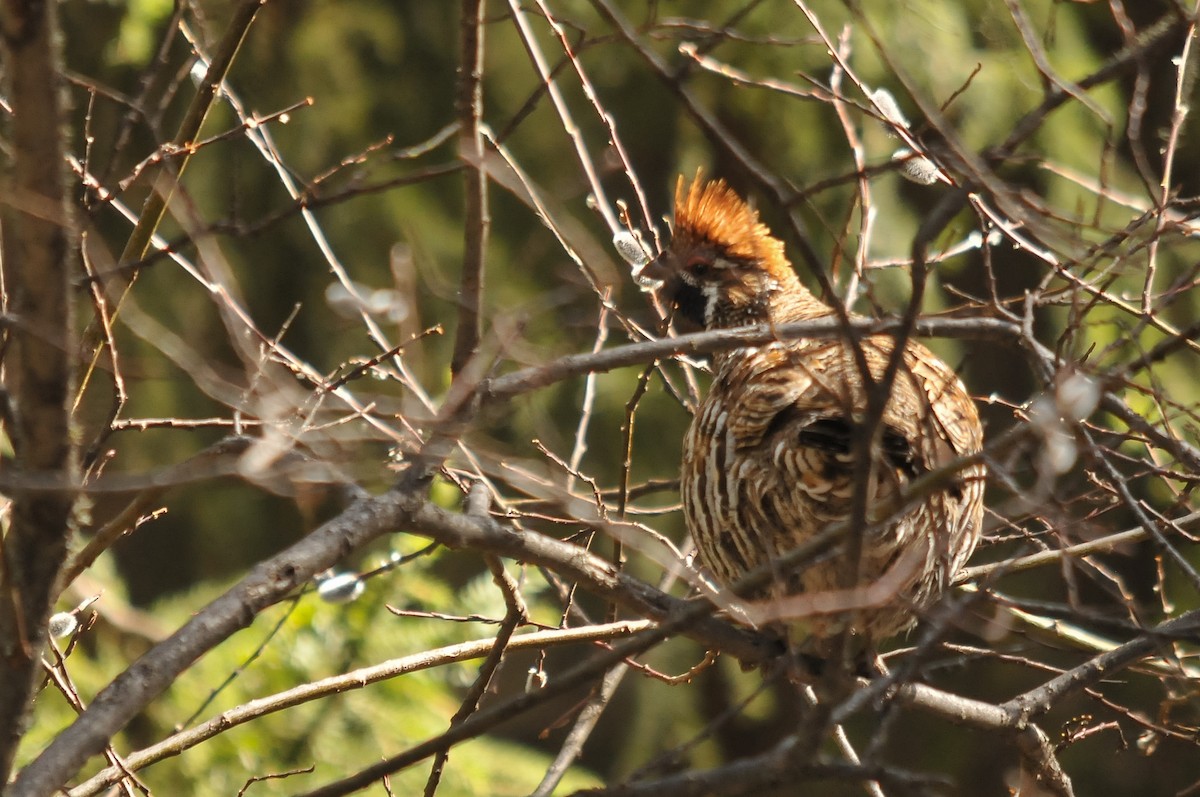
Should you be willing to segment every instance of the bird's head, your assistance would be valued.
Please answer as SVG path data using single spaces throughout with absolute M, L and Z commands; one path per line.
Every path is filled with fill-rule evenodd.
M 698 174 L 689 187 L 681 175 L 675 191 L 674 222 L 670 245 L 641 271 L 639 277 L 660 282 L 659 295 L 673 308 L 676 325 L 685 331 L 731 327 L 784 320 L 775 316 L 779 298 L 803 295 L 816 302 L 798 280 L 784 253 L 783 245 L 758 218 L 758 214 L 722 180 L 706 181 Z

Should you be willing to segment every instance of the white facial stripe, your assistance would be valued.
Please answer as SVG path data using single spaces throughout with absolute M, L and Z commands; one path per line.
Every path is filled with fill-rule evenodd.
M 720 287 L 718 283 L 712 282 L 706 282 L 700 287 L 705 299 L 704 318 L 706 327 L 711 326 L 714 320 L 715 312 L 720 292 Z

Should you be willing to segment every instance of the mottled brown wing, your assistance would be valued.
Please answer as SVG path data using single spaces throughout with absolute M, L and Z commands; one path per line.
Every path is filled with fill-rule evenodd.
M 849 515 L 854 492 L 851 446 L 854 425 L 862 420 L 866 394 L 854 352 L 838 340 L 809 340 L 739 351 L 725 358 L 686 438 L 682 489 L 684 508 L 703 561 L 722 581 L 729 582 Z M 908 349 L 883 418 L 882 443 L 883 465 L 869 483 L 867 500 L 874 504 L 896 494 L 912 478 L 950 463 L 981 445 L 974 407 L 953 372 L 916 343 Z M 928 542 L 927 584 L 917 585 L 918 598 L 939 590 L 970 552 L 978 530 L 982 484 L 982 470 L 928 501 L 863 545 L 868 574 L 882 572 L 900 549 L 919 538 Z M 836 566 L 810 568 L 797 577 L 781 572 L 776 586 L 779 593 L 835 588 L 841 576 Z M 890 350 L 889 338 L 865 340 L 862 350 L 874 378 L 882 376 Z M 889 616 L 884 625 L 900 622 Z
M 920 439 L 930 450 L 928 457 L 932 468 L 944 467 L 966 456 L 979 453 L 983 447 L 983 433 L 975 404 L 952 369 L 920 344 L 911 343 L 906 351 L 906 366 L 926 400 L 929 409 L 924 415 Z M 950 558 L 945 564 L 947 579 L 951 578 L 965 563 L 977 544 L 981 530 L 986 469 L 981 462 L 962 468 L 948 494 L 953 503 L 945 509 L 940 530 L 944 548 L 937 553 Z

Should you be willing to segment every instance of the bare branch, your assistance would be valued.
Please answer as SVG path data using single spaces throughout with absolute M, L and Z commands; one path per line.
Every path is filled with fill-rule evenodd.
M 476 351 L 481 332 L 481 305 L 484 288 L 484 269 L 488 230 L 490 223 L 487 199 L 488 180 L 484 165 L 484 143 L 480 125 L 483 111 L 482 78 L 484 47 L 484 0 L 463 0 L 460 19 L 460 43 L 462 63 L 460 70 L 457 102 L 459 117 L 460 156 L 465 164 L 466 207 L 464 217 L 464 238 L 463 261 L 459 295 L 459 318 L 451 367 L 455 374 L 461 371 Z
M 76 263 L 77 235 L 66 184 L 63 132 L 61 41 L 56 4 L 15 0 L 0 3 L 0 53 L 3 57 L 5 93 L 12 109 L 4 172 L 4 200 L 0 206 L 3 246 L 0 310 L 20 320 L 1 349 L 5 411 L 0 417 L 13 451 L 12 471 L 36 476 L 65 474 L 64 482 L 74 481 L 75 466 L 68 400 L 73 380 L 72 356 L 73 312 L 69 281 Z M 65 483 L 48 492 L 12 491 L 11 521 L 0 533 L 0 663 L 6 676 L 0 680 L 0 784 L 7 782 L 46 640 L 46 625 L 73 526 L 74 490 Z

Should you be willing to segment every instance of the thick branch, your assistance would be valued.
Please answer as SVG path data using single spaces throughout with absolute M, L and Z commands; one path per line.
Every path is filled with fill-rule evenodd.
M 16 777 L 6 793 L 7 797 L 39 797 L 63 786 L 91 756 L 102 750 L 105 743 L 203 654 L 240 629 L 248 627 L 261 611 L 284 598 L 316 573 L 334 565 L 355 548 L 399 526 L 403 517 L 402 503 L 394 493 L 358 503 L 287 550 L 261 563 L 237 584 L 202 610 L 170 637 L 153 648 L 97 694 L 91 705 Z
M 768 640 L 714 618 L 701 616 L 714 610 L 707 602 L 687 602 L 667 595 L 615 569 L 612 564 L 569 543 L 538 534 L 517 531 L 486 517 L 455 514 L 429 503 L 421 492 L 396 491 L 360 501 L 290 548 L 258 565 L 239 583 L 199 612 L 172 636 L 149 651 L 96 696 L 91 706 L 18 776 L 7 797 L 32 797 L 58 789 L 121 728 L 168 686 L 200 656 L 237 631 L 250 625 L 260 612 L 289 595 L 318 572 L 335 564 L 356 548 L 389 531 L 408 529 L 432 538 L 449 547 L 474 549 L 554 569 L 599 595 L 643 616 L 659 619 L 672 615 L 686 617 L 688 634 L 747 661 L 761 661 L 775 650 Z
M 482 66 L 484 47 L 483 0 L 463 0 L 460 21 L 461 63 L 457 103 L 460 129 L 460 156 L 465 164 L 465 192 L 464 247 L 459 299 L 459 320 L 450 370 L 457 375 L 477 349 L 481 331 L 481 305 L 484 277 L 484 256 L 490 223 L 487 200 L 487 178 L 484 170 L 483 141 L 481 130 L 482 102 Z
M 230 729 L 273 713 L 419 671 L 484 657 L 495 648 L 495 638 L 486 638 L 425 651 L 310 682 L 282 692 L 255 699 L 223 712 L 207 721 L 174 734 L 149 747 L 122 757 L 121 766 L 110 766 L 70 791 L 71 797 L 91 797 L 118 783 L 127 772 L 135 772 L 166 758 L 177 755 Z M 512 637 L 506 650 L 536 649 L 540 650 L 563 645 L 612 640 L 632 635 L 650 627 L 649 622 L 632 620 L 582 628 L 532 632 Z
M 73 473 L 68 398 L 71 384 L 70 335 L 72 327 L 69 282 L 74 249 L 71 213 L 67 200 L 64 146 L 62 139 L 61 71 L 55 3 L 7 0 L 0 4 L 0 31 L 7 97 L 13 107 L 2 192 L 3 285 L 7 292 L 7 312 L 21 321 L 12 330 L 4 366 L 4 390 L 12 401 L 13 424 L 8 430 L 14 451 L 15 470 L 25 474 Z M 66 554 L 74 492 L 65 486 L 45 493 L 12 493 L 11 524 L 4 538 L 0 574 L 0 785 L 8 779 L 30 693 L 46 639 L 45 628 L 59 572 Z

